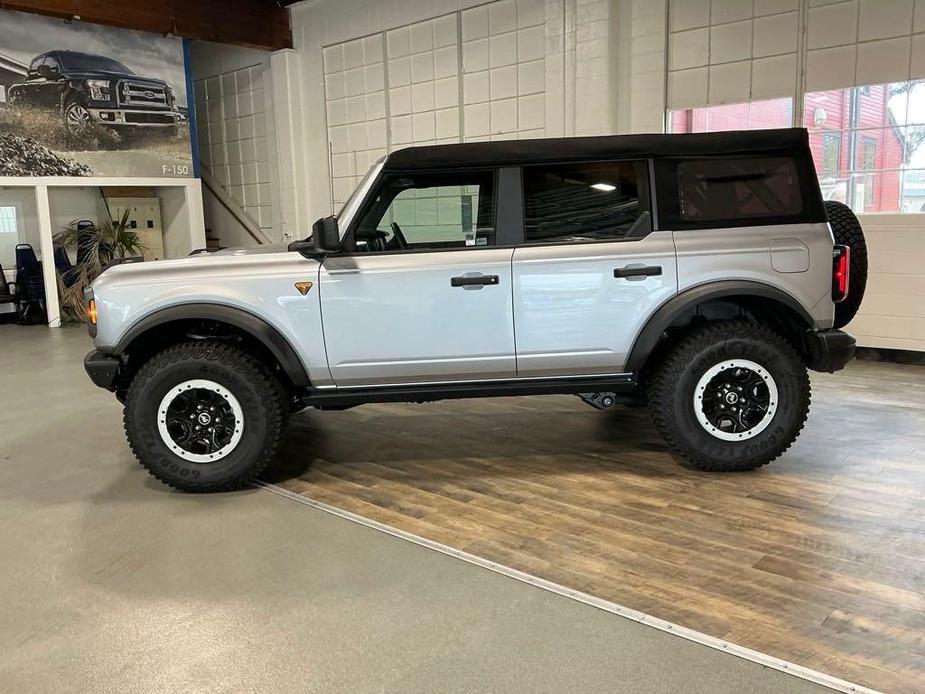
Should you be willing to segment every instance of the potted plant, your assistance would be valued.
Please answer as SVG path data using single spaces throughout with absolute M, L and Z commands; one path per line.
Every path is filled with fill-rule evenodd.
M 128 226 L 129 210 L 118 220 L 111 220 L 99 225 L 74 220 L 53 238 L 55 247 L 66 249 L 80 247 L 78 264 L 63 271 L 56 270 L 62 320 L 86 322 L 86 303 L 84 299 L 84 291 L 114 259 L 142 255 L 146 249 L 139 235 Z

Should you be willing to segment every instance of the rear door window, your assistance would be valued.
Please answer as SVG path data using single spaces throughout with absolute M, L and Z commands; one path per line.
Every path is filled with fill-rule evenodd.
M 648 199 L 646 166 L 644 162 L 621 161 L 554 165 L 528 166 L 523 168 L 525 242 L 529 244 L 566 243 L 621 240 L 630 237 L 642 237 L 651 230 Z

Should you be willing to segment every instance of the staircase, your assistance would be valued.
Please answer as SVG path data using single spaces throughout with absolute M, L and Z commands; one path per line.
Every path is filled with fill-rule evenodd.
M 215 179 L 206 167 L 202 167 L 201 176 L 203 192 L 204 213 L 208 229 L 207 240 L 219 245 L 223 247 L 234 247 L 263 245 L 275 243 L 246 212 L 237 201 L 232 198 L 222 184 Z

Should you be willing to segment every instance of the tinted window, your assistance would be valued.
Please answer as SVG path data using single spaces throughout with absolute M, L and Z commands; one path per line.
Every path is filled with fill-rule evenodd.
M 724 158 L 683 161 L 677 165 L 681 220 L 696 222 L 788 217 L 800 214 L 803 210 L 799 178 L 793 159 L 780 157 Z
M 648 232 L 648 215 L 640 219 L 648 204 L 645 194 L 645 165 L 637 162 L 607 162 L 596 163 L 525 167 L 523 171 L 525 234 L 527 243 L 554 243 L 621 239 L 645 226 Z
M 494 171 L 455 173 L 387 174 L 379 185 L 376 196 L 363 215 L 354 234 L 357 251 L 390 251 L 489 246 L 495 243 Z

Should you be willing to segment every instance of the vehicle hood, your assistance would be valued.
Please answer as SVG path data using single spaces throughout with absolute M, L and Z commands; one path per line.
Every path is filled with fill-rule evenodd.
M 265 273 L 271 274 L 295 266 L 305 267 L 307 263 L 317 264 L 298 253 L 288 251 L 285 244 L 252 248 L 226 249 L 222 251 L 201 254 L 175 259 L 120 264 L 107 268 L 93 283 L 94 291 L 125 285 L 132 285 L 148 283 L 179 282 L 195 286 L 201 282 L 218 277 L 242 280 Z

